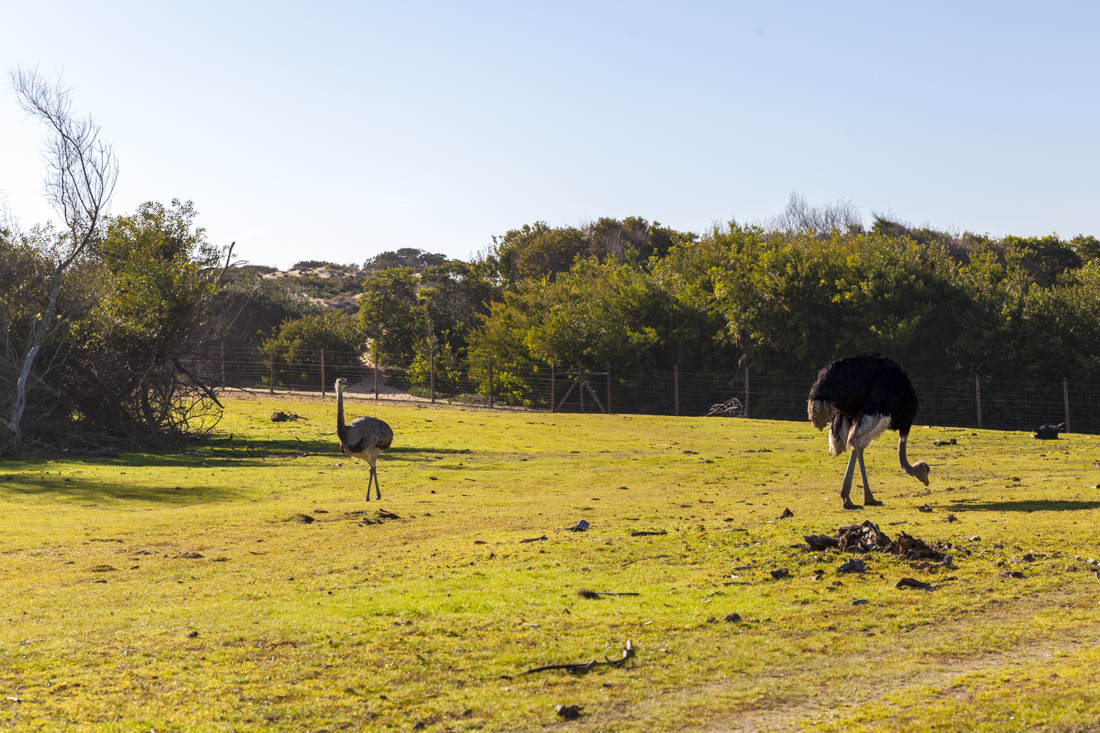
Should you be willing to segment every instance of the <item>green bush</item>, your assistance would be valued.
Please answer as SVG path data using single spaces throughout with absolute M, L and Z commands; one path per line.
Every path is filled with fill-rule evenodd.
M 348 375 L 353 369 L 361 368 L 360 358 L 366 348 L 364 335 L 356 322 L 340 310 L 323 313 L 308 314 L 299 318 L 285 320 L 260 347 L 260 352 L 267 355 L 274 353 L 277 361 L 276 386 L 312 388 L 319 383 L 321 372 L 321 350 L 325 352 L 326 380 Z

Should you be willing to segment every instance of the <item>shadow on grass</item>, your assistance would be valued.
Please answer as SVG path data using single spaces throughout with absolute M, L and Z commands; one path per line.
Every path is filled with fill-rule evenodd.
M 111 500 L 124 501 L 143 501 L 168 504 L 191 504 L 229 501 L 241 498 L 240 492 L 227 486 L 153 486 L 123 483 L 116 478 L 103 479 L 89 478 L 66 478 L 33 474 L 2 474 L 0 478 L 0 497 L 12 498 L 19 496 L 47 496 L 87 502 Z
M 233 500 L 241 497 L 240 487 L 231 485 L 216 474 L 208 475 L 212 483 L 200 487 L 194 486 L 194 480 L 205 472 L 228 468 L 263 468 L 278 470 L 283 461 L 319 457 L 336 460 L 351 459 L 339 451 L 338 445 L 328 440 L 299 441 L 295 442 L 239 439 L 221 440 L 217 439 L 181 446 L 177 449 L 124 453 L 111 457 L 77 457 L 62 459 L 27 458 L 15 461 L 0 461 L 0 496 L 45 495 L 90 501 L 99 500 L 136 500 L 182 504 Z M 86 477 L 70 475 L 76 468 L 93 468 L 108 472 L 130 468 L 194 469 L 197 473 L 177 479 L 186 486 L 149 486 L 147 480 L 131 484 L 116 476 Z M 470 449 L 395 446 L 382 455 L 381 464 L 395 460 L 421 462 L 430 457 L 469 454 Z M 176 479 L 167 479 L 166 483 L 172 484 Z M 440 471 L 450 467 L 436 466 Z
M 1008 501 L 977 503 L 965 503 L 953 504 L 944 508 L 954 512 L 973 511 L 990 511 L 997 512 L 1012 511 L 1016 512 L 1057 511 L 1061 512 L 1100 509 L 1100 501 L 1058 500 L 1021 500 L 1019 501 Z
M 241 459 L 246 460 L 268 458 L 297 458 L 318 456 L 325 457 L 344 457 L 335 439 L 284 441 L 234 439 L 207 441 L 188 448 L 185 452 L 156 454 L 161 459 L 168 456 L 177 456 L 183 461 L 193 457 L 199 459 L 220 458 Z M 435 447 L 411 447 L 395 444 L 382 455 L 399 459 L 404 456 L 470 454 L 472 450 L 461 448 Z

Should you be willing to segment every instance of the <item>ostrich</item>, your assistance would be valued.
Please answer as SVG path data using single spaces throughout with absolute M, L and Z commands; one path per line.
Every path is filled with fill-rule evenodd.
M 880 354 L 863 354 L 834 361 L 821 369 L 811 390 L 807 404 L 809 420 L 819 431 L 829 424 L 829 453 L 835 457 L 850 448 L 852 452 L 845 475 L 841 495 L 846 509 L 858 509 L 849 499 L 855 466 L 858 461 L 864 487 L 864 505 L 881 506 L 883 502 L 873 499 L 863 459 L 863 450 L 888 428 L 899 432 L 898 457 L 902 470 L 929 485 L 929 465 L 921 461 L 911 466 L 906 457 L 907 439 L 918 409 L 918 399 L 908 377 L 896 363 Z
M 383 421 L 370 417 L 360 417 L 345 427 L 343 407 L 343 391 L 347 384 L 347 380 L 339 377 L 334 384 L 337 395 L 337 433 L 340 440 L 341 452 L 357 459 L 366 460 L 370 466 L 370 471 L 366 501 L 370 501 L 370 487 L 373 479 L 376 492 L 376 499 L 380 499 L 380 490 L 377 477 L 376 461 L 380 453 L 391 446 L 393 438 L 392 429 Z

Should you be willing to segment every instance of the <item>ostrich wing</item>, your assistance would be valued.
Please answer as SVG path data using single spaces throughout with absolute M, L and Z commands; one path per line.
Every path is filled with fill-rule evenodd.
M 370 417 L 360 417 L 348 425 L 347 432 L 348 436 L 347 441 L 350 450 L 355 453 L 361 453 L 372 447 L 382 450 L 388 449 L 392 443 L 393 437 L 392 429 L 384 422 L 378 419 Z
M 861 411 L 863 415 L 874 416 L 888 416 L 891 420 L 890 428 L 907 435 L 915 418 L 919 404 L 917 396 L 907 376 L 899 369 L 885 371 L 879 374 Z

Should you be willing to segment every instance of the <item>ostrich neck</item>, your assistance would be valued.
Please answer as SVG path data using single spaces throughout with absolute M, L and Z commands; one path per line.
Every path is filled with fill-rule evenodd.
M 906 452 L 907 436 L 902 436 L 899 438 L 898 451 L 898 456 L 900 465 L 905 472 L 910 475 L 915 475 L 915 472 L 912 466 L 908 463 Z
M 337 432 L 338 436 L 342 442 L 346 442 L 346 428 L 344 419 L 343 402 L 343 388 L 337 388 Z

